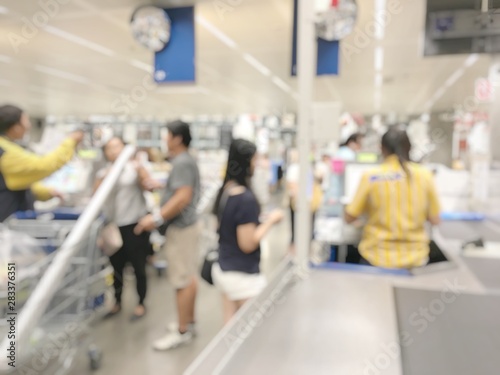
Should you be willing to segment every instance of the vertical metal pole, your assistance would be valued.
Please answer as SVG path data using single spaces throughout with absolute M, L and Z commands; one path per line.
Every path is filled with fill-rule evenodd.
M 486 12 L 485 13 L 489 11 L 489 0 L 482 0 L 482 4 L 481 9 L 482 7 L 482 12 Z
M 492 160 L 495 164 L 500 164 L 500 149 L 498 145 L 500 141 L 500 55 L 492 55 L 489 77 L 491 83 L 493 87 L 493 99 L 491 104 L 489 113 L 490 133 L 490 149 Z
M 315 2 L 310 0 L 299 0 L 298 5 L 298 64 L 297 68 L 299 101 L 298 106 L 298 133 L 297 140 L 300 159 L 300 170 L 299 193 L 297 201 L 297 218 L 295 226 L 297 257 L 297 264 L 301 269 L 306 270 L 308 265 L 308 259 L 311 237 L 311 217 L 308 199 L 308 191 L 312 188 L 310 185 L 311 167 L 310 163 L 311 141 L 310 132 L 312 125 L 312 104 L 313 86 L 315 74 L 315 56 L 316 50 L 314 20 L 314 6 Z

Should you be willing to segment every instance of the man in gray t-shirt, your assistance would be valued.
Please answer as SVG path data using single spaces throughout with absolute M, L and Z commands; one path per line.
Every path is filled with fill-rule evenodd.
M 178 216 L 168 221 L 168 225 L 174 225 L 183 228 L 194 224 L 197 220 L 196 208 L 200 198 L 200 176 L 197 164 L 193 157 L 186 151 L 176 156 L 172 161 L 172 170 L 168 179 L 165 192 L 162 198 L 161 205 L 165 205 L 174 195 L 177 190 L 184 186 L 191 186 L 193 191 L 192 198 L 188 206 L 184 208 Z
M 195 318 L 194 314 L 197 285 L 198 261 L 200 230 L 197 218 L 196 207 L 200 197 L 200 174 L 195 160 L 189 153 L 189 148 L 191 137 L 189 125 L 181 121 L 175 121 L 167 125 L 169 131 L 167 140 L 169 152 L 172 159 L 172 170 L 169 177 L 160 210 L 141 219 L 134 231 L 138 234 L 144 231 L 151 231 L 167 223 L 165 253 L 168 264 L 168 279 L 176 290 L 178 324 L 169 325 L 169 333 L 152 344 L 155 350 L 168 350 L 190 342 L 194 336 L 194 326 Z

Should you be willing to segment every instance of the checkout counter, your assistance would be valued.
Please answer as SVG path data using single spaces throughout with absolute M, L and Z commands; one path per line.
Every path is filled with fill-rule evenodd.
M 288 258 L 282 263 L 265 291 L 241 309 L 230 324 L 221 331 L 186 371 L 185 375 L 212 374 L 251 374 L 266 373 L 291 375 L 295 374 L 404 375 L 497 375 L 500 370 L 500 357 L 497 352 L 500 345 L 500 249 L 495 248 L 494 243 L 500 241 L 500 224 L 493 219 L 473 222 L 447 221 L 434 231 L 433 238 L 448 258 L 448 262 L 424 267 L 424 272 L 390 271 L 372 267 L 332 263 L 301 270 Z M 463 249 L 464 241 L 474 241 L 479 238 L 485 241 L 486 249 Z

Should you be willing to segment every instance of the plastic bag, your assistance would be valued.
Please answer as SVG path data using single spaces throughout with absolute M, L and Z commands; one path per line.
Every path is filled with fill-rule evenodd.
M 18 282 L 32 273 L 40 272 L 34 266 L 47 256 L 37 241 L 37 240 L 22 232 L 15 232 L 0 224 L 0 281 L 2 286 L 7 286 L 7 272 L 9 263 L 14 263 L 17 273 L 16 278 Z
M 102 229 L 100 234 L 97 240 L 98 247 L 102 250 L 104 254 L 110 257 L 123 247 L 123 240 L 119 229 L 115 223 L 109 223 Z

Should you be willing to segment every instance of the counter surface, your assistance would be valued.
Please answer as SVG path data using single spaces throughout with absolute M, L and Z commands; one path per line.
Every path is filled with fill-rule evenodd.
M 473 222 L 447 221 L 442 222 L 439 227 L 439 231 L 444 238 L 465 241 L 476 240 L 480 238 L 492 241 L 500 241 L 500 226 L 498 222 L 491 220 L 486 220 L 484 221 Z
M 377 356 L 381 342 L 397 342 L 397 330 L 393 296 L 388 280 L 376 280 L 378 276 L 355 275 L 348 273 L 338 273 L 327 270 L 314 270 L 308 279 L 297 284 L 287 292 L 285 302 L 279 305 L 271 316 L 263 320 L 262 325 L 256 329 L 237 352 L 222 373 L 228 375 L 237 374 L 241 375 L 265 373 L 284 375 L 297 374 L 331 374 L 333 368 L 337 374 L 362 374 L 369 361 Z M 400 363 L 394 360 L 383 374 L 394 375 L 401 374 Z
M 400 332 L 405 332 L 406 343 L 402 347 L 401 357 L 404 375 L 439 374 L 468 375 L 474 374 L 489 375 L 499 374 L 500 358 L 497 351 L 500 346 L 500 326 L 497 321 L 500 313 L 500 294 L 488 296 L 472 294 L 458 293 L 450 288 L 446 292 L 395 288 L 396 307 Z
M 500 241 L 500 226 L 495 223 L 454 223 L 447 223 L 434 233 L 434 238 L 453 265 L 446 269 L 415 276 L 377 275 L 326 269 L 312 269 L 308 277 L 292 285 L 280 300 L 241 343 L 232 355 L 227 356 L 214 374 L 252 374 L 261 373 L 284 374 L 329 374 L 333 373 L 354 375 L 377 374 L 391 375 L 438 374 L 466 374 L 497 375 L 500 363 L 493 350 L 500 347 L 500 326 L 495 320 L 500 314 L 500 295 L 491 291 L 500 286 L 500 282 L 493 269 L 487 272 L 487 279 L 476 276 L 485 274 L 483 264 L 465 259 L 461 255 L 461 242 L 481 237 L 490 241 Z M 197 369 L 191 369 L 190 374 L 208 373 L 203 361 L 199 361 Z M 436 313 L 428 319 L 423 314 L 430 309 Z M 204 355 L 209 363 L 210 353 L 209 349 Z M 415 331 L 425 325 L 425 331 Z M 456 364 L 448 364 L 455 358 Z M 439 311 L 443 305 L 446 311 Z M 458 296 L 449 304 L 453 296 Z M 411 345 L 403 345 L 411 341 Z

